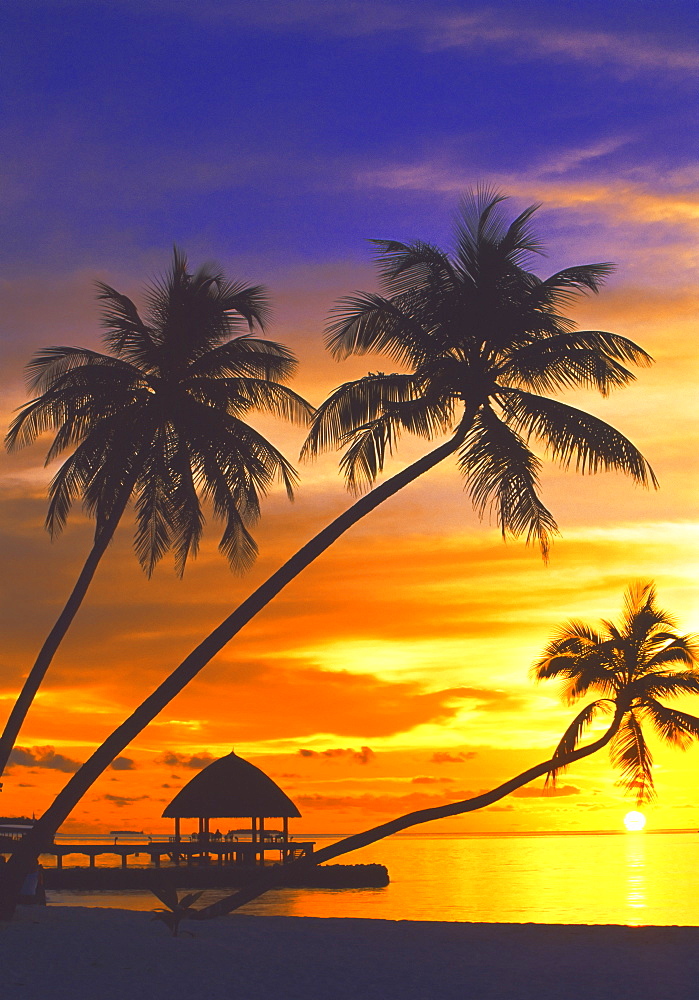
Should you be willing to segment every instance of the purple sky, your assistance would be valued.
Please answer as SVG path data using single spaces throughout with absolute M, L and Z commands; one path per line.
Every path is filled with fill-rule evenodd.
M 516 176 L 546 180 L 655 183 L 664 191 L 682 190 L 696 161 L 696 7 L 690 2 L 469 3 L 359 2 L 118 0 L 87 2 L 24 0 L 3 10 L 2 42 L 4 239 L 0 248 L 4 277 L 60 275 L 84 268 L 139 273 L 178 242 L 194 257 L 209 255 L 237 262 L 260 278 L 300 261 L 365 260 L 367 236 L 446 240 L 456 196 L 429 183 L 408 188 L 387 184 L 387 170 L 437 169 L 464 184 Z

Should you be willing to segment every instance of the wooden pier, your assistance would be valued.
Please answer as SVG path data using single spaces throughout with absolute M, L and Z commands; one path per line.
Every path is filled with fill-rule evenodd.
M 65 856 L 82 855 L 89 858 L 89 867 L 95 867 L 97 857 L 106 855 L 121 857 L 121 868 L 127 868 L 129 857 L 146 855 L 154 868 L 160 867 L 163 859 L 175 865 L 207 864 L 252 866 L 264 864 L 270 854 L 270 860 L 283 863 L 303 857 L 309 856 L 313 853 L 315 842 L 297 841 L 271 834 L 261 839 L 246 839 L 223 837 L 219 839 L 179 838 L 171 837 L 160 839 L 151 838 L 142 842 L 127 842 L 116 836 L 113 842 L 90 843 L 84 842 L 69 843 L 53 842 L 42 848 L 42 854 L 55 856 L 57 868 L 62 868 Z M 8 842 L 6 854 L 11 850 Z M 0 854 L 4 847 L 0 842 Z

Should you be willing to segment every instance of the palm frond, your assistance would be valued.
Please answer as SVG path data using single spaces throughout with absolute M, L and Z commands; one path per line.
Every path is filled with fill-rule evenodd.
M 419 386 L 413 376 L 380 373 L 345 383 L 336 389 L 316 410 L 311 428 L 301 453 L 302 458 L 312 457 L 325 450 L 343 446 L 360 430 L 385 417 L 396 404 L 405 403 L 410 404 L 418 399 Z
M 645 641 L 661 628 L 676 628 L 676 620 L 670 613 L 659 608 L 656 603 L 656 590 L 652 583 L 645 581 L 637 581 L 628 587 L 624 597 L 622 628 L 623 632 L 630 638 L 638 642 Z
M 139 563 L 150 578 L 156 565 L 170 547 L 176 515 L 172 501 L 172 484 L 170 464 L 165 461 L 162 446 L 167 432 L 161 429 L 159 445 L 146 459 L 135 488 L 136 533 L 134 539 L 134 547 Z
M 213 502 L 215 516 L 224 522 L 224 528 L 219 544 L 219 550 L 227 559 L 232 570 L 240 575 L 249 569 L 257 557 L 258 547 L 248 528 L 255 523 L 259 514 L 258 490 L 248 477 L 241 476 L 235 468 L 223 467 L 214 454 L 202 452 L 200 456 L 200 464 L 203 471 L 203 495 Z
M 567 305 L 581 294 L 589 292 L 597 294 L 606 280 L 616 268 L 614 264 L 607 262 L 569 267 L 557 272 L 543 280 L 531 295 L 536 306 L 549 308 L 552 306 Z
M 572 704 L 592 690 L 611 698 L 616 697 L 619 687 L 617 679 L 613 652 L 599 635 L 580 622 L 570 621 L 548 644 L 543 655 L 534 664 L 530 672 L 536 680 L 558 678 L 561 682 L 560 696 L 563 701 Z
M 537 542 L 546 560 L 553 536 L 558 533 L 556 522 L 538 497 L 538 478 L 540 463 L 521 438 L 502 422 L 489 407 L 480 407 L 464 444 L 459 451 L 459 466 L 464 475 L 476 511 L 483 517 L 489 506 L 493 511 L 504 538 L 509 534 L 515 537 L 525 534 L 527 543 Z
M 535 204 L 526 208 L 509 226 L 503 238 L 499 241 L 498 250 L 507 257 L 508 261 L 519 267 L 524 267 L 529 261 L 531 255 L 536 254 L 541 255 L 545 253 L 545 246 L 530 223 L 541 204 Z
M 380 279 L 389 298 L 417 289 L 421 289 L 437 295 L 451 295 L 457 286 L 458 280 L 448 256 L 436 246 L 420 241 L 408 244 L 395 241 L 374 239 L 369 241 L 374 246 Z
M 83 377 L 107 377 L 111 375 L 115 382 L 125 383 L 132 382 L 136 384 L 143 381 L 143 373 L 136 367 L 121 359 L 87 349 L 60 345 L 43 348 L 35 354 L 25 368 L 28 388 L 30 392 L 44 393 L 53 390 L 59 385 L 70 385 L 72 381 L 62 378 L 68 373 L 78 369 L 95 368 L 98 370 L 84 373 Z
M 241 282 L 232 282 L 226 279 L 215 264 L 202 265 L 195 274 L 188 273 L 186 256 L 175 248 L 171 267 L 164 276 L 151 282 L 146 291 L 150 325 L 157 333 L 155 341 L 160 353 L 159 366 L 184 365 L 224 341 L 253 329 L 256 325 L 262 329 L 266 321 L 268 306 L 266 290 L 261 286 L 248 286 Z
M 575 670 L 571 671 L 568 677 L 563 676 L 560 692 L 560 697 L 563 702 L 572 705 L 590 693 L 594 692 L 608 698 L 613 699 L 618 696 L 621 688 L 615 671 L 594 657 L 590 657 L 583 661 L 579 661 Z
M 576 749 L 584 731 L 592 722 L 597 714 L 610 711 L 609 701 L 600 699 L 585 706 L 568 727 L 561 738 L 555 750 L 552 758 L 554 762 L 564 757 Z M 560 764 L 548 772 L 545 782 L 545 786 L 555 787 L 558 776 L 566 769 L 566 765 Z
M 279 382 L 286 382 L 295 373 L 298 363 L 293 352 L 283 345 L 244 334 L 197 355 L 189 366 L 187 372 L 188 377 L 247 377 L 262 378 Z
M 603 642 L 602 635 L 580 620 L 572 619 L 562 625 L 551 638 L 544 649 L 543 653 L 533 665 L 531 671 L 536 680 L 557 676 L 559 671 L 566 669 L 566 664 L 568 660 L 586 656 L 600 647 Z
M 654 698 L 648 698 L 644 703 L 642 709 L 649 717 L 658 735 L 666 742 L 673 746 L 686 750 L 694 740 L 699 739 L 699 719 L 691 715 L 663 705 Z
M 470 189 L 460 198 L 455 226 L 458 249 L 463 251 L 470 260 L 476 255 L 480 244 L 485 240 L 496 243 L 503 238 L 509 227 L 503 214 L 497 209 L 509 198 L 496 188 L 486 184 L 480 184 L 474 189 Z
M 672 698 L 692 694 L 699 694 L 699 672 L 694 671 L 678 671 L 666 673 L 656 672 L 648 673 L 634 681 L 634 688 L 638 693 L 638 697 L 656 697 Z
M 640 805 L 652 801 L 655 795 L 652 773 L 653 759 L 643 734 L 642 729 L 633 709 L 625 714 L 620 726 L 610 745 L 610 754 L 613 766 L 621 771 L 620 783 L 635 795 L 637 804 Z
M 176 574 L 181 578 L 184 573 L 188 559 L 197 555 L 204 527 L 205 521 L 195 482 L 195 471 L 198 467 L 197 456 L 192 452 L 191 443 L 182 434 L 172 433 L 171 438 L 171 445 L 168 451 L 169 481 L 169 498 L 171 525 L 169 544 L 174 553 Z
M 20 411 L 12 422 L 6 437 L 6 446 L 10 452 L 31 444 L 47 431 L 55 431 L 56 435 L 46 459 L 47 464 L 69 447 L 78 443 L 101 422 L 128 407 L 147 390 L 147 384 L 131 366 L 118 363 L 115 367 L 98 365 L 77 366 L 56 375 L 41 396 L 29 401 Z
M 101 466 L 100 461 L 102 450 L 94 439 L 77 447 L 73 454 L 61 467 L 52 479 L 49 486 L 49 505 L 44 525 L 52 538 L 57 537 L 65 526 L 73 503 L 85 494 L 89 484 Z
M 225 279 L 219 281 L 217 292 L 221 309 L 231 318 L 239 315 L 244 319 L 251 333 L 257 326 L 262 332 L 266 329 L 269 319 L 270 309 L 269 294 L 267 288 L 262 285 L 246 285 L 242 282 L 233 282 Z
M 106 303 L 102 310 L 101 323 L 105 331 L 103 335 L 104 342 L 118 358 L 122 357 L 138 363 L 148 357 L 154 345 L 154 332 L 141 318 L 135 305 L 131 299 L 105 283 L 98 281 L 94 283 L 98 291 L 97 299 Z
M 505 384 L 532 390 L 538 393 L 581 387 L 596 389 L 605 397 L 612 389 L 622 387 L 636 378 L 620 361 L 630 361 L 638 365 L 652 363 L 652 358 L 630 340 L 600 331 L 565 331 L 534 339 L 527 343 L 516 345 L 503 362 L 499 376 Z
M 481 186 L 466 195 L 462 200 L 456 226 L 457 259 L 463 275 L 475 285 L 482 284 L 485 276 L 501 281 L 505 275 L 514 276 L 529 263 L 532 256 L 544 254 L 544 247 L 531 224 L 532 218 L 540 206 L 532 205 L 525 209 L 513 222 L 509 223 L 501 205 L 505 199 L 496 189 Z
M 270 413 L 300 425 L 308 425 L 315 413 L 314 409 L 305 399 L 288 387 L 265 379 L 236 377 L 218 378 L 206 376 L 183 380 L 182 386 L 186 391 L 198 404 L 219 412 L 241 417 L 253 412 Z
M 590 474 L 612 470 L 624 472 L 641 486 L 657 485 L 656 477 L 647 461 L 629 440 L 604 421 L 559 401 L 531 394 L 518 389 L 509 388 L 498 393 L 507 423 L 518 433 L 522 433 L 527 441 L 533 437 L 539 439 L 553 459 L 566 469 L 573 463 L 577 472 Z
M 353 494 L 358 494 L 370 488 L 383 468 L 387 453 L 392 454 L 398 435 L 398 427 L 395 418 L 389 415 L 385 415 L 358 429 L 340 461 L 340 469 L 346 480 L 347 487 Z
M 332 318 L 326 328 L 325 345 L 337 359 L 343 359 L 353 354 L 363 354 L 371 352 L 385 353 L 394 360 L 401 363 L 405 362 L 417 365 L 429 356 L 431 348 L 430 334 L 416 319 L 408 309 L 401 309 L 400 304 L 374 293 L 360 293 L 342 299 L 331 311 Z
M 696 666 L 699 661 L 699 637 L 693 635 L 681 636 L 675 636 L 662 633 L 653 637 L 657 643 L 661 641 L 667 644 L 655 651 L 647 658 L 646 665 L 649 670 L 673 664 L 679 664 L 689 666 Z

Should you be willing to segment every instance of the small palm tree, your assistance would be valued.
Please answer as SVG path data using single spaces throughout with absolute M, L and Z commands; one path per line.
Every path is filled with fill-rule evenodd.
M 619 625 L 606 621 L 599 632 L 579 621 L 567 622 L 552 639 L 532 669 L 536 679 L 560 678 L 563 682 L 562 695 L 569 705 L 596 691 L 603 696 L 587 704 L 566 731 L 555 752 L 554 760 L 575 750 L 582 733 L 598 714 L 622 707 L 623 711 L 618 729 L 610 743 L 611 762 L 621 771 L 621 784 L 634 793 L 639 806 L 655 797 L 652 773 L 652 756 L 643 730 L 647 725 L 662 741 L 685 750 L 693 740 L 699 738 L 699 718 L 663 704 L 659 699 L 699 693 L 699 648 L 695 637 L 677 635 L 674 617 L 657 607 L 654 585 L 646 583 L 631 586 L 625 596 L 623 617 Z M 546 781 L 554 783 L 560 768 L 551 769 Z
M 52 481 L 46 526 L 53 537 L 62 530 L 74 501 L 79 499 L 96 524 L 93 544 L 77 583 L 26 680 L 0 739 L 0 776 L 5 767 L 23 721 L 55 653 L 78 610 L 99 563 L 129 502 L 134 502 L 136 519 L 135 552 L 149 576 L 164 553 L 173 548 L 178 572 L 182 574 L 189 556 L 196 553 L 205 523 L 200 501 L 208 501 L 225 525 L 219 548 L 234 568 L 243 570 L 255 558 L 256 546 L 249 530 L 259 516 L 260 499 L 278 477 L 291 497 L 296 478 L 293 468 L 276 448 L 244 420 L 251 410 L 264 410 L 298 422 L 307 420 L 313 410 L 283 383 L 295 369 L 294 356 L 283 346 L 251 335 L 255 328 L 264 329 L 267 296 L 261 287 L 232 282 L 208 265 L 190 274 L 185 257 L 176 249 L 170 271 L 147 289 L 148 314 L 144 321 L 131 300 L 106 284 L 98 283 L 108 355 L 73 347 L 49 347 L 38 354 L 28 366 L 30 391 L 38 393 L 17 415 L 6 438 L 10 450 L 30 444 L 49 428 L 57 431 L 46 462 L 72 451 Z
M 551 641 L 532 669 L 535 679 L 562 678 L 562 699 L 571 704 L 594 689 L 606 696 L 587 705 L 566 730 L 551 759 L 533 767 L 496 788 L 467 800 L 416 811 L 322 848 L 309 860 L 304 859 L 260 875 L 252 884 L 198 911 L 193 919 L 208 919 L 229 913 L 283 882 L 285 876 L 307 869 L 423 823 L 479 810 L 501 799 L 544 774 L 548 785 L 569 765 L 609 745 L 613 766 L 621 768 L 621 783 L 634 792 L 639 805 L 653 798 L 652 759 L 641 727 L 647 721 L 663 741 L 685 750 L 694 739 L 699 739 L 699 718 L 666 706 L 657 699 L 699 693 L 699 646 L 695 637 L 676 634 L 674 617 L 656 607 L 654 586 L 639 583 L 628 590 L 621 625 L 605 622 L 601 635 L 579 621 L 568 622 Z M 584 730 L 600 711 L 614 713 L 609 726 L 601 736 L 585 746 L 578 745 Z

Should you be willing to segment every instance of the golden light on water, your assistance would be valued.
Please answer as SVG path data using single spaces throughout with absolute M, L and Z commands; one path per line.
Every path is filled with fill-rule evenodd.
M 624 825 L 627 831 L 631 832 L 643 830 L 646 824 L 646 817 L 640 811 L 631 811 L 624 816 Z

